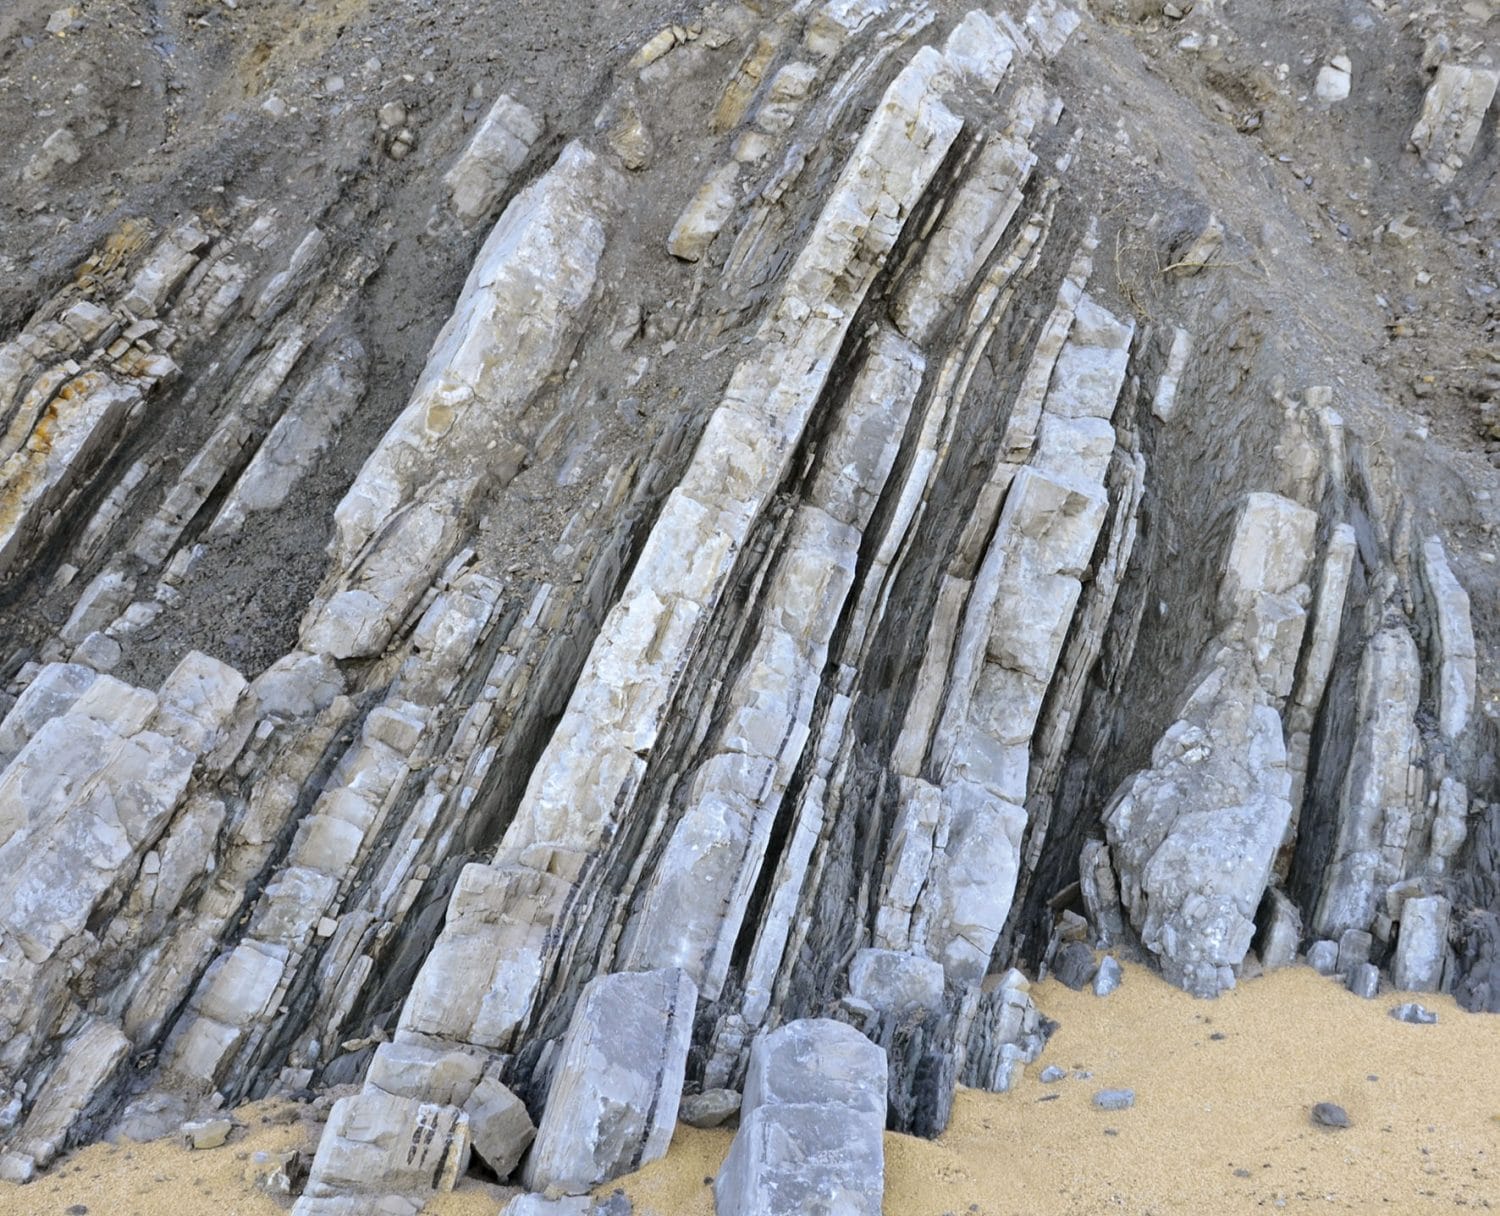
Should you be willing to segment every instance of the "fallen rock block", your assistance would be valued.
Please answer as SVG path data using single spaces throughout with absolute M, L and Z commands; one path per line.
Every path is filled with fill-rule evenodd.
M 679 1119 L 690 1126 L 703 1129 L 718 1127 L 737 1115 L 741 1107 L 741 1096 L 737 1091 L 726 1089 L 710 1089 L 698 1094 L 684 1096 L 679 1107 Z
M 1403 905 L 1399 933 L 1391 966 L 1392 981 L 1397 988 L 1406 991 L 1436 991 L 1440 985 L 1447 956 L 1447 936 L 1452 906 L 1442 895 L 1407 899 Z
M 185 1146 L 195 1150 L 206 1150 L 221 1147 L 226 1143 L 234 1125 L 227 1119 L 220 1118 L 192 1121 L 184 1124 L 180 1130 Z
M 467 1116 L 457 1108 L 370 1090 L 335 1103 L 312 1165 L 306 1196 L 312 1199 L 335 1199 L 342 1196 L 353 1204 L 349 1212 L 373 1210 L 358 1203 L 373 1204 L 368 1194 L 372 1180 L 378 1180 L 380 1194 L 451 1191 L 467 1166 L 470 1150 Z
M 486 1077 L 477 1085 L 464 1109 L 469 1118 L 471 1139 L 474 1150 L 501 1180 L 511 1175 L 535 1137 L 536 1129 L 524 1104 L 512 1091 L 495 1079 Z
M 1426 94 L 1421 113 L 1409 139 L 1439 183 L 1452 182 L 1476 142 L 1486 113 L 1500 84 L 1500 71 L 1452 64 L 1442 64 Z
M 852 1216 L 878 1216 L 882 1205 L 884 1167 L 882 1135 L 885 1123 L 887 1074 L 885 1053 L 852 1027 L 828 1019 L 794 1021 L 757 1039 L 751 1050 L 740 1129 L 714 1185 L 718 1216 L 800 1216 L 813 1211 Z
M 597 977 L 586 986 L 574 1012 L 549 1087 L 544 1113 L 524 1175 L 528 1189 L 581 1193 L 664 1156 L 675 1126 L 698 992 L 686 973 L 675 968 L 641 973 L 621 973 Z

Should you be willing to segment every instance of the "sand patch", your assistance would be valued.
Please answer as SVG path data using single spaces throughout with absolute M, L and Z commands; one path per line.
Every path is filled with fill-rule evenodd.
M 960 1090 L 951 1127 L 937 1143 L 887 1134 L 887 1216 L 1085 1216 L 1090 1213 L 1225 1214 L 1305 1209 L 1438 1214 L 1500 1205 L 1500 1017 L 1465 1014 L 1446 996 L 1418 996 L 1441 1019 L 1435 1026 L 1413 1026 L 1389 1018 L 1399 993 L 1365 1002 L 1307 968 L 1293 968 L 1253 981 L 1215 1001 L 1196 1001 L 1140 967 L 1127 967 L 1123 987 L 1102 1000 L 1048 981 L 1032 988 L 1039 1008 L 1062 1024 L 1043 1056 L 1009 1096 Z M 318 1128 L 303 1108 L 269 1101 L 241 1108 L 233 1117 L 244 1126 L 224 1148 L 193 1152 L 172 1138 L 147 1144 L 95 1145 L 69 1155 L 28 1188 L 0 1184 L 0 1216 L 62 1216 L 77 1204 L 100 1216 L 275 1216 L 289 1205 L 256 1191 L 245 1177 L 253 1151 L 313 1150 Z M 639 1216 L 713 1216 L 712 1179 L 734 1135 L 679 1126 L 667 1158 L 599 1191 L 625 1188 Z M 494 1216 L 512 1191 L 468 1177 L 458 1191 L 429 1202 L 427 1216 Z M 1341 1132 L 1313 1127 L 1308 1110 L 1319 1100 L 1343 1105 L 1354 1126 Z M 1104 1113 L 1090 1105 L 1093 1093 L 1105 1087 L 1133 1087 L 1138 1100 L 1131 1110 Z M 1037 1076 L 1053 1063 L 1070 1071 L 1067 1080 L 1044 1086 Z
M 1398 994 L 1365 1001 L 1305 967 L 1294 968 L 1252 981 L 1214 1001 L 1196 1001 L 1140 967 L 1127 967 L 1124 985 L 1106 999 L 1048 982 L 1032 988 L 1040 1010 L 1062 1023 L 1041 1059 L 1009 1096 L 960 1090 L 951 1127 L 938 1143 L 887 1134 L 887 1216 L 1080 1216 L 1087 1213 L 1213 1214 L 1306 1209 L 1412 1213 L 1500 1207 L 1500 1018 L 1464 1013 L 1446 996 L 1416 997 L 1441 1016 L 1436 1026 L 1413 1026 L 1389 1018 Z M 668 1158 L 623 1181 L 639 1216 L 712 1216 L 711 1187 L 703 1185 L 727 1152 L 730 1134 L 679 1129 Z M 1334 1101 L 1346 1108 L 1354 1126 L 1341 1132 L 1313 1127 L 1308 1111 L 1316 1101 Z M 1131 1110 L 1107 1113 L 1091 1106 L 1092 1094 L 1103 1087 L 1133 1087 L 1138 1100 Z M 1045 1086 L 1036 1077 L 1050 1063 L 1069 1069 L 1069 1079 Z

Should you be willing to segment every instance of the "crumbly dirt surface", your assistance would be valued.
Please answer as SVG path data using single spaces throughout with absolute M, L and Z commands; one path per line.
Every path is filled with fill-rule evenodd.
M 1500 1202 L 1500 1095 L 1488 1081 L 1489 1063 L 1500 1058 L 1500 1020 L 1461 1012 L 1448 997 L 1390 993 L 1368 1002 L 1303 966 L 1250 981 L 1213 1002 L 1195 1000 L 1141 967 L 1126 966 L 1123 987 L 1104 999 L 1048 981 L 1032 987 L 1039 1010 L 1062 1024 L 1042 1056 L 1009 1095 L 960 1090 L 950 1130 L 937 1142 L 886 1134 L 886 1216 L 941 1216 L 968 1212 L 994 1216 L 1067 1216 L 1335 1211 L 1409 1213 L 1487 1210 Z M 638 1216 L 713 1216 L 711 1185 L 733 1133 L 680 1127 L 667 1158 L 622 1181 Z M 1439 1014 L 1437 1025 L 1415 1026 L 1390 1018 L 1389 1009 L 1414 998 Z M 1136 1106 L 1116 1113 L 1094 1109 L 1091 1096 L 1102 1088 L 1134 1088 Z M 1312 1124 L 1309 1111 L 1319 1101 L 1344 1107 L 1352 1126 L 1332 1131 Z M 1045 1086 L 1037 1078 L 1048 1064 L 1068 1069 L 1068 1079 Z
M 432 4 L 424 0 L 14 0 L 0 11 L 0 144 L 11 150 L 0 195 L 0 333 L 11 333 L 120 225 L 143 218 L 158 230 L 191 212 L 210 219 L 273 209 L 290 231 L 315 221 L 338 247 L 356 245 L 380 265 L 346 320 L 368 355 L 368 394 L 319 469 L 246 547 L 218 546 L 196 569 L 181 604 L 128 653 L 120 675 L 150 684 L 195 646 L 252 674 L 286 651 L 322 569 L 333 507 L 403 404 L 484 234 L 453 225 L 440 177 L 496 94 L 508 92 L 547 121 L 530 173 L 571 138 L 597 139 L 594 123 L 632 51 L 664 25 L 738 14 L 749 26 L 773 20 L 778 4 L 675 0 L 529 0 L 524 4 Z M 1167 7 L 1141 0 L 1091 0 L 1093 18 L 1055 64 L 1056 86 L 1084 136 L 1067 176 L 1069 200 L 1098 216 L 1102 248 L 1094 288 L 1150 321 L 1175 322 L 1160 237 L 1205 201 L 1226 224 L 1226 253 L 1206 275 L 1238 277 L 1266 296 L 1269 314 L 1299 319 L 1275 336 L 1288 355 L 1286 391 L 1296 393 L 1337 367 L 1349 373 L 1336 395 L 1379 399 L 1373 416 L 1340 399 L 1352 425 L 1404 472 L 1417 529 L 1440 532 L 1475 605 L 1483 703 L 1500 705 L 1499 620 L 1487 607 L 1500 593 L 1500 480 L 1491 462 L 1500 462 L 1500 166 L 1493 118 L 1457 182 L 1435 185 L 1407 144 L 1434 63 L 1492 61 L 1500 44 L 1500 7 L 1491 0 L 1204 0 Z M 641 248 L 625 270 L 610 269 L 612 298 L 666 317 L 692 287 L 692 276 L 660 248 L 680 199 L 663 190 L 662 215 L 640 213 L 620 244 Z M 704 119 L 737 51 L 726 51 L 673 94 L 671 113 L 652 114 L 658 165 L 671 164 L 685 191 L 716 152 Z M 549 557 L 587 479 L 561 486 L 550 467 L 534 489 L 518 485 L 503 542 L 521 573 L 549 576 Z M 591 430 L 584 402 L 571 409 L 580 436 L 593 445 L 599 468 L 640 449 L 639 403 L 653 400 L 651 381 L 627 393 L 615 381 L 599 387 L 621 416 Z M 45 578 L 0 602 L 0 631 L 18 654 L 56 630 L 71 601 L 47 594 Z M 178 445 L 153 452 L 165 479 L 181 469 L 213 418 L 198 405 L 173 421 Z M 50 134 L 66 124 L 83 155 L 31 185 L 19 174 Z M 1338 54 L 1353 64 L 1349 99 L 1329 105 L 1313 95 L 1319 67 Z M 393 160 L 378 114 L 392 102 L 402 106 L 413 149 Z M 722 375 L 721 361 L 703 365 L 705 383 Z M 947 0 L 935 7 L 955 16 L 967 5 Z

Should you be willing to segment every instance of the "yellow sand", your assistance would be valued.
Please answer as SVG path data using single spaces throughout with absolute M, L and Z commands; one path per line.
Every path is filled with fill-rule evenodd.
M 1406 1025 L 1388 1017 L 1397 995 L 1366 1002 L 1305 967 L 1273 973 L 1209 1003 L 1192 999 L 1141 968 L 1129 967 L 1122 988 L 1105 999 L 1047 982 L 1032 988 L 1039 1009 L 1062 1024 L 1042 1057 L 1011 1095 L 960 1091 L 950 1131 L 937 1143 L 886 1134 L 887 1216 L 1048 1216 L 1264 1213 L 1285 1208 L 1433 1214 L 1500 1203 L 1500 1017 L 1464 1014 L 1448 997 L 1417 997 L 1441 1018 L 1436 1026 Z M 711 1177 L 728 1149 L 730 1134 L 680 1128 L 667 1158 L 622 1181 L 641 1216 L 711 1216 Z M 1308 1110 L 1319 1100 L 1341 1104 L 1354 1126 L 1332 1132 L 1311 1125 Z M 1138 1097 L 1131 1110 L 1105 1113 L 1090 1106 L 1092 1094 L 1103 1087 L 1131 1087 Z M 1044 1087 L 1035 1077 L 1048 1063 L 1094 1073 Z
M 887 1216 L 1053 1216 L 1254 1213 L 1316 1209 L 1407 1214 L 1500 1207 L 1500 1018 L 1465 1014 L 1446 997 L 1416 997 L 1441 1016 L 1437 1026 L 1409 1026 L 1388 1017 L 1398 994 L 1366 1002 L 1303 967 L 1255 980 L 1214 1002 L 1195 1001 L 1140 968 L 1128 967 L 1123 988 L 1104 1000 L 1048 982 L 1032 989 L 1038 1006 L 1063 1026 L 1012 1095 L 960 1091 L 951 1130 L 937 1143 L 887 1134 Z M 299 1109 L 265 1102 L 235 1112 L 245 1127 L 222 1149 L 191 1152 L 172 1139 L 145 1145 L 95 1146 L 70 1155 L 29 1188 L 0 1185 L 0 1216 L 62 1216 L 72 1204 L 85 1204 L 93 1216 L 276 1216 L 286 1204 L 256 1192 L 244 1177 L 253 1150 L 311 1149 L 318 1128 L 300 1120 Z M 712 1216 L 711 1178 L 727 1152 L 732 1132 L 679 1128 L 668 1157 L 619 1182 L 633 1198 L 637 1216 Z M 459 1191 L 428 1204 L 428 1216 L 495 1216 L 510 1191 L 467 1178 Z M 1332 1132 L 1310 1125 L 1308 1109 L 1318 1101 L 1334 1101 L 1347 1109 L 1354 1127 Z M 1132 1087 L 1138 1096 L 1133 1110 L 1105 1113 L 1090 1106 L 1091 1094 L 1102 1087 Z M 1035 1078 L 1046 1064 L 1092 1071 L 1093 1078 L 1042 1086 Z

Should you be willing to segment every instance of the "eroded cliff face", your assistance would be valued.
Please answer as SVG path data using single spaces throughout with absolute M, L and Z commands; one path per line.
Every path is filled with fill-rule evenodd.
M 597 61 L 587 103 L 528 105 L 524 75 L 477 99 L 435 85 L 425 131 L 395 88 L 322 81 L 330 164 L 278 185 L 272 152 L 195 193 L 179 216 L 125 210 L 82 262 L 48 281 L 45 259 L 0 355 L 0 555 L 9 646 L 0 770 L 0 1066 L 7 1178 L 26 1179 L 80 1138 L 167 1131 L 205 1104 L 343 1085 L 299 1212 L 409 1211 L 477 1159 L 535 1189 L 586 1190 L 664 1151 L 683 1091 L 745 1090 L 744 1123 L 723 1210 L 768 1211 L 777 1148 L 787 1119 L 858 1123 L 878 1183 L 880 1113 L 864 1128 L 870 1062 L 829 1017 L 883 1048 L 885 1120 L 928 1135 L 944 1127 L 955 1083 L 1001 1088 L 1044 1041 L 1023 977 L 1071 939 L 1135 950 L 1202 997 L 1299 953 L 1362 984 L 1381 966 L 1404 988 L 1451 987 L 1474 1009 L 1500 1010 L 1500 816 L 1493 799 L 1491 472 L 1459 408 L 1416 418 L 1384 369 L 1399 338 L 1473 345 L 1463 391 L 1490 392 L 1497 167 L 1487 70 L 1462 37 L 1428 13 L 1429 90 L 1418 40 L 1384 53 L 1401 92 L 1359 89 L 1374 61 L 1263 71 L 1246 26 L 1211 10 L 1184 24 L 1115 11 L 836 0 L 714 7 L 652 32 L 661 14 L 610 9 L 638 37 Z M 1383 285 L 1438 213 L 1452 215 L 1437 325 L 1387 321 Z M 1340 215 L 1272 155 L 1298 108 L 1361 218 L 1357 244 Z M 27 160 L 18 190 L 38 200 L 83 157 L 69 126 Z M 1403 134 L 1379 148 L 1338 107 L 1364 107 Z M 1354 28 L 1376 46 L 1394 18 L 1369 12 Z M 294 122 L 275 93 L 250 122 Z

